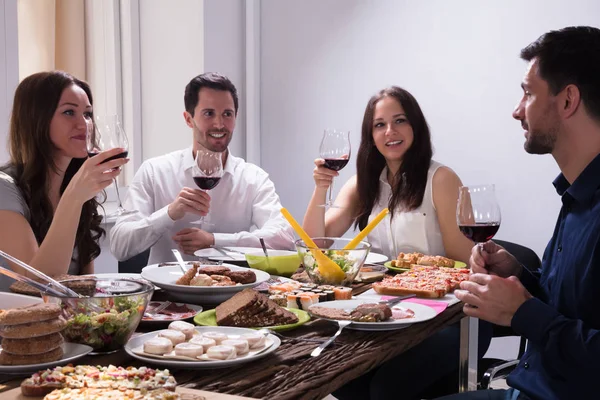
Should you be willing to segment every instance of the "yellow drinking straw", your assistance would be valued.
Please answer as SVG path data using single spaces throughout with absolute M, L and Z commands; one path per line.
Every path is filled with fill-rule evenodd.
M 303 229 L 293 217 L 286 208 L 282 208 L 280 211 L 296 232 L 309 248 L 317 263 L 320 274 L 329 281 L 341 283 L 345 277 L 344 271 L 334 262 L 322 252 L 310 237 Z
M 353 239 L 343 248 L 346 250 L 352 250 L 373 230 L 375 226 L 381 222 L 381 221 L 389 212 L 388 208 L 385 208 Z

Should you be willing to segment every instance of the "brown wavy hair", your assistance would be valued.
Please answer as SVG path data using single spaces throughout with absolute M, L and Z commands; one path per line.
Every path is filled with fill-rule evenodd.
M 406 90 L 396 86 L 392 86 L 380 91 L 369 100 L 365 110 L 362 126 L 361 141 L 357 156 L 357 188 L 359 201 L 355 227 L 362 229 L 368 224 L 368 219 L 374 206 L 379 199 L 380 187 L 379 178 L 386 164 L 386 160 L 376 147 L 373 138 L 373 126 L 374 110 L 377 103 L 385 97 L 392 97 L 398 101 L 402 107 L 413 130 L 414 138 L 412 145 L 405 154 L 399 170 L 394 177 L 392 196 L 389 201 L 388 207 L 392 216 L 397 209 L 409 211 L 418 208 L 422 203 L 427 182 L 427 176 L 433 153 L 429 128 L 420 106 L 414 97 Z
M 49 185 L 49 174 L 58 170 L 53 158 L 55 147 L 50 138 L 50 124 L 59 103 L 63 90 L 72 85 L 80 87 L 87 95 L 91 105 L 94 105 L 90 85 L 65 72 L 59 71 L 35 73 L 24 79 L 16 89 L 10 123 L 9 145 L 11 158 L 9 164 L 2 169 L 14 168 L 16 183 L 20 190 L 30 211 L 30 224 L 37 240 L 40 245 L 47 233 L 51 224 L 54 212 L 48 195 Z M 84 203 L 78 225 L 75 242 L 78 253 L 76 261 L 81 269 L 100 254 L 99 240 L 106 233 L 101 227 L 102 217 L 98 212 L 99 202 L 94 198 Z M 73 158 L 67 168 L 60 189 L 61 195 L 86 159 Z

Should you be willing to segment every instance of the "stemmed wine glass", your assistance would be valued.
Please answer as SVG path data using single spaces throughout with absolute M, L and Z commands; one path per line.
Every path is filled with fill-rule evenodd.
M 351 146 L 349 136 L 349 131 L 342 131 L 334 129 L 325 129 L 320 146 L 320 157 L 326 161 L 323 166 L 331 170 L 339 171 L 347 165 L 349 161 L 351 153 Z M 332 200 L 333 178 L 329 190 L 328 201 L 321 207 L 325 207 L 340 208 L 334 205 Z
M 88 132 L 86 141 L 87 151 L 90 158 L 101 152 L 115 148 L 123 148 L 123 152 L 104 161 L 105 162 L 119 158 L 126 158 L 128 154 L 128 141 L 119 120 L 118 115 L 108 115 L 106 116 L 100 116 L 96 117 L 96 125 L 91 121 L 88 122 Z M 137 211 L 126 210 L 122 205 L 116 178 L 113 179 L 118 201 L 118 207 L 116 211 L 106 216 L 108 217 L 117 217 L 136 213 Z
M 495 194 L 495 186 L 491 185 L 465 186 L 459 187 L 459 196 L 456 215 L 459 228 L 464 235 L 471 240 L 478 243 L 482 243 L 492 239 L 499 229 L 501 220 L 500 208 L 497 202 Z
M 200 149 L 196 152 L 195 163 L 193 170 L 193 180 L 200 189 L 207 191 L 214 189 L 219 183 L 223 175 L 222 152 L 215 152 L 205 149 Z M 194 224 L 200 224 L 208 226 L 215 225 L 207 222 L 208 213 L 206 216 L 201 216 L 199 220 L 191 223 Z

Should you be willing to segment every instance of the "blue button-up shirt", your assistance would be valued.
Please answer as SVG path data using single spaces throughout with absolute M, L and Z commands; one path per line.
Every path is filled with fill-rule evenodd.
M 529 340 L 529 347 L 515 370 L 508 378 L 509 385 L 518 389 L 529 397 L 536 400 L 567 399 L 600 399 L 600 154 L 584 170 L 571 185 L 562 174 L 555 179 L 554 185 L 562 200 L 562 206 L 553 235 L 545 251 L 539 280 L 534 274 L 524 270 L 521 280 L 527 289 L 536 297 L 525 302 L 517 311 L 512 320 L 512 328 Z

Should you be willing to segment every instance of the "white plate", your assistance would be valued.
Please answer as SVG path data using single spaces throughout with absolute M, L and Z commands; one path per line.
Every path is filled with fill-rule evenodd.
M 151 357 L 147 357 L 134 353 L 133 349 L 142 346 L 144 342 L 157 336 L 160 331 L 156 331 L 137 336 L 129 340 L 125 347 L 125 351 L 131 356 L 145 362 L 171 367 L 202 369 L 209 369 L 224 368 L 241 364 L 261 358 L 275 351 L 280 346 L 281 341 L 277 336 L 270 334 L 267 337 L 274 342 L 269 348 L 257 354 L 241 357 L 231 360 L 192 361 L 182 361 L 170 359 L 164 359 Z M 221 332 L 230 335 L 238 335 L 248 333 L 256 333 L 256 330 L 247 328 L 225 327 L 196 327 L 196 331 L 200 333 L 208 331 L 217 332 Z
M 190 311 L 184 314 L 183 313 L 171 314 L 172 315 L 159 313 L 160 314 L 154 314 L 152 318 L 149 319 L 145 316 L 143 316 L 141 322 L 146 323 L 169 323 L 175 321 L 186 320 L 192 318 L 199 313 L 203 311 L 203 308 L 200 306 L 190 304 L 180 303 L 172 303 L 176 306 L 183 306 L 187 307 Z M 146 310 L 146 312 L 151 312 L 153 308 L 163 304 L 165 302 L 155 301 L 150 301 Z
M 21 307 L 42 302 L 42 298 L 25 295 L 6 292 L 0 292 L 0 309 L 5 308 L 14 308 Z
M 369 252 L 366 259 L 365 263 L 370 264 L 382 263 L 388 260 L 388 258 L 386 255 L 377 253 Z
M 168 266 L 160 267 L 156 264 L 150 265 L 142 269 L 142 277 L 167 291 L 174 297 L 186 303 L 195 303 L 218 304 L 230 298 L 236 293 L 248 288 L 252 288 L 269 279 L 270 275 L 263 271 L 224 263 L 222 265 L 234 271 L 238 270 L 243 271 L 250 270 L 254 272 L 257 280 L 253 283 L 233 286 L 214 287 L 212 286 L 208 287 L 177 285 L 175 283 L 183 274 L 179 266 Z
M 433 308 L 420 304 L 409 302 L 401 302 L 391 308 L 399 308 L 399 307 L 411 309 L 415 314 L 413 318 L 410 318 L 380 322 L 353 322 L 346 328 L 351 329 L 367 331 L 384 331 L 400 329 L 404 328 L 414 323 L 426 321 L 434 318 L 437 314 Z M 348 310 L 355 309 L 359 304 L 372 303 L 367 300 L 338 300 L 328 302 L 318 303 L 318 307 L 332 308 Z M 317 317 L 323 319 L 328 318 Z
M 92 351 L 92 347 L 86 345 L 67 342 L 62 345 L 64 353 L 63 357 L 59 360 L 45 363 L 25 365 L 0 365 L 0 372 L 9 374 L 14 373 L 19 373 L 36 372 L 47 368 L 51 368 L 60 365 L 64 365 L 84 356 Z
M 228 255 L 224 255 L 221 251 L 211 248 L 207 248 L 196 251 L 194 255 L 218 261 L 236 261 L 234 262 L 246 261 L 244 255 L 238 253 L 223 251 Z M 365 263 L 379 263 L 387 261 L 388 257 L 383 254 L 369 252 Z M 241 247 L 227 247 L 244 253 L 262 252 L 262 248 Z

